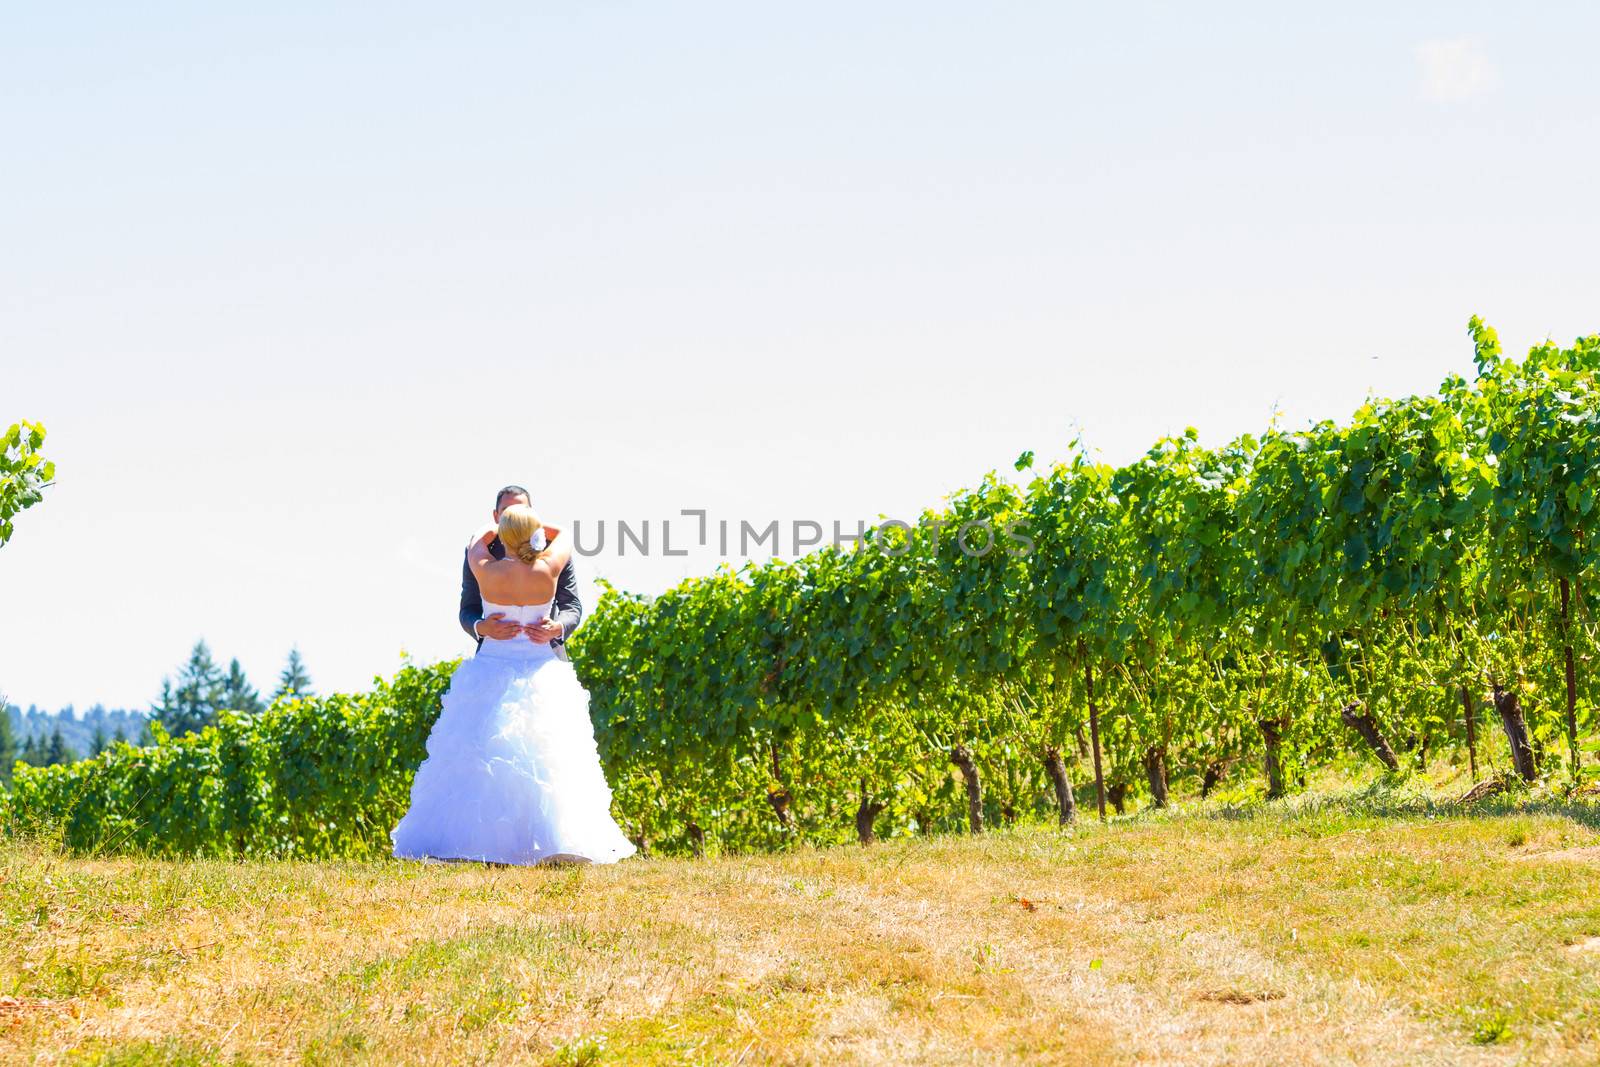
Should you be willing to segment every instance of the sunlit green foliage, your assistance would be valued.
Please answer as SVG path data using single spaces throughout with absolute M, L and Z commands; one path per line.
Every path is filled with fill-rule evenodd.
M 743 850 L 981 827 L 1020 818 L 1067 818 L 1097 769 L 1110 807 L 1164 802 L 1168 788 L 1277 796 L 1298 790 L 1311 769 L 1335 759 L 1378 759 L 1396 773 L 1467 744 L 1488 773 L 1506 773 L 1510 737 L 1526 722 L 1531 775 L 1578 777 L 1594 726 L 1595 554 L 1589 532 L 1600 465 L 1600 337 L 1537 347 L 1523 362 L 1505 359 L 1492 332 L 1474 319 L 1476 378 L 1449 377 L 1434 396 L 1368 401 L 1345 422 L 1270 430 L 1209 449 L 1188 429 L 1119 469 L 1096 462 L 1075 444 L 1066 460 L 1039 471 L 1030 452 L 1016 461 L 1026 485 L 991 475 L 905 527 L 871 531 L 858 545 L 696 577 L 652 599 L 610 590 L 572 642 L 620 820 L 635 839 L 658 851 Z M 226 716 L 200 733 L 137 750 L 123 744 L 71 767 L 19 771 L 8 818 L 13 829 L 61 832 L 73 846 L 300 855 L 369 854 L 385 849 L 449 673 L 449 667 L 408 670 L 367 696 L 280 701 L 259 717 Z
M 25 421 L 11 426 L 0 437 L 0 545 L 6 544 L 14 532 L 14 519 L 19 513 L 41 501 L 44 489 L 52 482 L 55 474 L 54 463 L 45 459 L 39 451 L 45 439 L 45 430 L 42 425 Z

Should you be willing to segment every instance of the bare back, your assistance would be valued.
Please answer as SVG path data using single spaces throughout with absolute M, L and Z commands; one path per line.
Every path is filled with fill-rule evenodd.
M 488 545 L 493 538 L 492 527 L 469 545 L 468 560 L 484 601 L 511 606 L 544 605 L 554 600 L 558 576 L 570 558 L 569 540 L 553 527 L 545 527 L 550 536 L 550 544 L 542 556 L 530 564 L 511 556 L 498 560 L 489 552 Z
M 494 603 L 519 606 L 545 604 L 553 601 L 560 568 L 551 569 L 548 559 L 541 559 L 530 565 L 509 557 L 503 560 L 491 559 L 473 569 L 475 573 L 483 599 Z

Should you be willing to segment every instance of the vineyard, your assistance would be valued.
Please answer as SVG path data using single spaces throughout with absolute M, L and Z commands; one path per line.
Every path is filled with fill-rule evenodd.
M 757 850 L 1057 820 L 1168 803 L 1172 793 L 1284 796 L 1301 789 L 1316 768 L 1356 758 L 1398 775 L 1438 757 L 1461 761 L 1475 779 L 1565 787 L 1580 784 L 1595 726 L 1596 554 L 1589 536 L 1600 465 L 1600 335 L 1507 358 L 1492 331 L 1474 318 L 1475 378 L 1449 377 L 1434 395 L 1368 402 L 1346 422 L 1268 430 L 1207 449 L 1191 429 L 1118 469 L 1094 462 L 1083 448 L 1043 471 L 1021 456 L 1016 481 L 992 475 L 909 524 L 887 525 L 851 545 L 694 578 L 655 598 L 609 591 L 572 643 L 622 824 L 646 850 L 667 854 Z M 74 850 L 310 857 L 383 854 L 451 670 L 411 666 L 367 695 L 294 700 L 144 749 L 123 745 L 74 766 L 19 769 L 3 815 L 11 831 L 57 837 Z

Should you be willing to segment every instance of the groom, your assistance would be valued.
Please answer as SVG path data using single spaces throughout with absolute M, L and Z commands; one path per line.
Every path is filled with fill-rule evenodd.
M 537 643 L 549 643 L 557 658 L 568 659 L 565 643 L 580 623 L 583 611 L 570 559 L 558 577 L 551 616 L 527 631 L 527 635 Z M 504 619 L 502 612 L 484 617 L 482 597 L 475 577 L 464 558 L 459 614 L 460 625 L 480 643 L 485 638 L 510 639 L 523 630 L 518 623 Z M 531 505 L 527 489 L 511 484 L 500 490 L 496 498 L 494 519 L 497 524 L 503 510 L 514 505 Z M 495 559 L 503 559 L 506 551 L 497 537 L 488 547 Z

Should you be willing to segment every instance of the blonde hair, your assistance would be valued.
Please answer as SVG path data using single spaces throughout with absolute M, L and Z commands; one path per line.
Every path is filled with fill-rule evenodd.
M 518 504 L 504 509 L 499 520 L 498 536 L 508 555 L 513 556 L 526 564 L 532 564 L 546 555 L 547 550 L 535 548 L 533 544 L 536 538 L 542 541 L 543 523 L 530 506 Z

